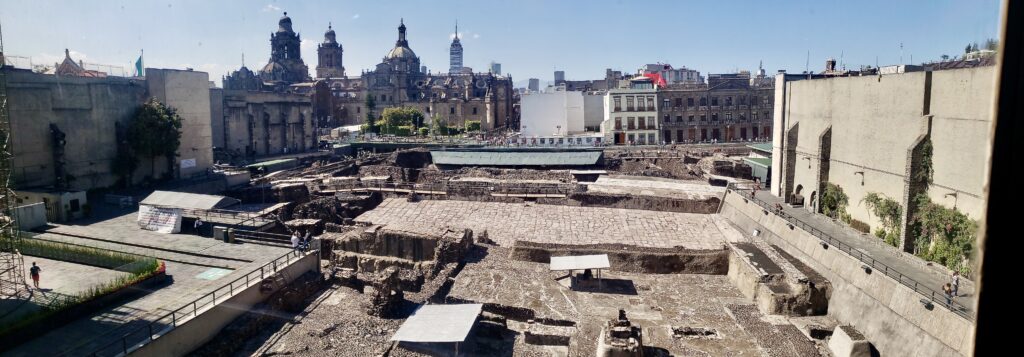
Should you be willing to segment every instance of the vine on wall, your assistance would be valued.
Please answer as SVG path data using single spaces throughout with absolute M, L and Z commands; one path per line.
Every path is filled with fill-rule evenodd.
M 954 208 L 948 208 L 933 202 L 927 194 L 928 187 L 931 183 L 933 174 L 932 151 L 932 143 L 929 139 L 922 143 L 920 163 L 912 179 L 924 188 L 921 193 L 917 194 L 911 203 L 915 209 L 909 219 L 910 223 L 908 232 L 914 241 L 914 254 L 926 260 L 936 262 L 967 276 L 971 273 L 971 257 L 977 237 L 978 222 Z
M 902 206 L 895 200 L 875 192 L 870 192 L 861 200 L 868 207 L 870 212 L 880 219 L 883 227 L 879 227 L 875 230 L 874 234 L 891 246 L 898 247 L 900 241 L 902 214 Z

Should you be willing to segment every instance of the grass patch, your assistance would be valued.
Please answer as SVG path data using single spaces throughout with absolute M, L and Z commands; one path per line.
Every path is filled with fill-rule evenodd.
M 13 245 L 24 255 L 100 267 L 129 273 L 128 274 L 94 286 L 82 292 L 72 295 L 60 295 L 48 304 L 33 312 L 26 314 L 17 321 L 0 328 L 0 339 L 21 329 L 52 317 L 58 314 L 68 312 L 71 308 L 100 298 L 164 272 L 166 268 L 164 263 L 153 258 L 83 246 L 29 238 L 18 241 Z

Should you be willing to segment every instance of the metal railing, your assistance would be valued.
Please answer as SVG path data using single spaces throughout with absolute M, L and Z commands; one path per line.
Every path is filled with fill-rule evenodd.
M 563 184 L 499 183 L 464 181 L 445 181 L 438 183 L 430 183 L 424 184 L 405 182 L 388 182 L 379 180 L 363 181 L 352 180 L 348 182 L 332 183 L 323 186 L 329 190 L 344 190 L 390 192 L 403 192 L 425 194 L 443 193 L 445 195 L 450 195 L 467 191 L 485 191 L 491 194 L 524 195 L 568 195 L 582 190 L 581 186 L 574 184 Z
M 299 259 L 309 254 L 319 254 L 320 240 L 316 239 L 312 241 L 309 248 L 305 251 L 293 250 L 238 278 L 182 306 L 124 334 L 119 338 L 103 345 L 87 355 L 96 357 L 101 356 L 125 356 L 137 349 L 168 333 L 177 327 L 211 308 L 249 287 L 253 284 L 257 284 L 286 267 L 295 259 Z
M 922 283 L 888 266 L 853 246 L 845 244 L 841 241 L 805 222 L 787 213 L 783 210 L 778 210 L 769 203 L 753 195 L 745 195 L 740 192 L 741 188 L 735 183 L 729 183 L 727 193 L 735 193 L 744 199 L 755 202 L 765 210 L 773 213 L 789 222 L 791 227 L 798 227 L 816 237 L 823 242 L 839 249 L 868 266 L 871 270 L 880 272 L 929 299 L 933 304 L 945 307 L 952 312 L 970 321 L 975 322 L 975 316 L 962 304 L 954 300 L 947 304 L 945 293 L 937 291 Z

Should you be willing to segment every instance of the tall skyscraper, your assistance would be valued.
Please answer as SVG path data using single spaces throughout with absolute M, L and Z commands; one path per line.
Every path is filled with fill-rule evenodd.
M 539 79 L 535 78 L 530 78 L 529 80 L 528 89 L 532 92 L 537 92 L 539 91 L 540 85 Z
M 493 74 L 497 75 L 501 75 L 501 64 L 492 61 L 490 64 L 490 70 Z
M 450 47 L 450 66 L 449 73 L 455 73 L 460 72 L 463 66 L 463 50 L 462 46 L 460 42 L 457 24 L 456 20 L 455 32 L 455 36 Z
M 560 84 L 560 83 L 565 81 L 565 75 L 564 71 L 555 71 L 554 74 L 554 80 L 556 85 Z

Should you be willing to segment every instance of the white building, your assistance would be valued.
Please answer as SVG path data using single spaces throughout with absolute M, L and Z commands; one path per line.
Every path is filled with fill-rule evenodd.
M 658 119 L 658 108 L 656 98 L 656 87 L 650 78 L 641 77 L 629 80 L 629 86 L 625 88 L 610 89 L 604 97 L 604 120 L 602 124 L 602 131 L 607 142 L 619 145 L 647 145 L 660 144 Z
M 700 75 L 699 71 L 684 67 L 676 69 L 669 64 L 657 63 L 659 64 L 648 64 L 638 70 L 638 74 L 642 76 L 642 75 L 650 73 L 655 73 L 661 76 L 666 82 L 666 84 L 695 84 L 704 83 L 705 81 L 704 77 Z
M 585 128 L 585 104 L 584 93 L 576 91 L 567 91 L 563 85 L 556 87 L 549 87 L 543 92 L 529 92 L 523 95 L 520 101 L 521 111 L 519 144 L 535 146 L 573 146 L 577 145 L 592 146 L 600 143 L 602 134 L 595 131 L 587 132 Z M 602 105 L 591 100 L 591 105 Z M 595 112 L 591 107 L 590 112 Z

